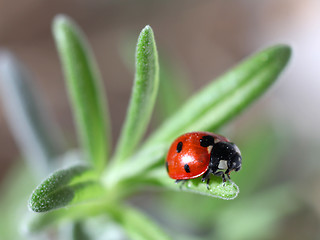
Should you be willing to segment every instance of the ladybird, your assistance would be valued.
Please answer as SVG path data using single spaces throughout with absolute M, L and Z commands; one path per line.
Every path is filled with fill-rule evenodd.
M 165 163 L 168 174 L 170 178 L 175 179 L 177 183 L 184 180 L 193 179 L 202 176 L 202 180 L 203 182 L 207 181 L 207 186 L 209 189 L 210 175 L 222 176 L 223 182 L 226 182 L 226 175 L 230 180 L 230 172 L 234 170 L 239 171 L 241 167 L 242 159 L 239 148 L 233 143 L 226 138 L 217 134 L 206 132 L 190 132 L 178 137 L 172 144 L 168 152 Z

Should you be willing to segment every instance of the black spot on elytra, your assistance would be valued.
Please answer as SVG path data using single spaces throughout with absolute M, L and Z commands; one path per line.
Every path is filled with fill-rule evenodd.
M 207 135 L 205 136 L 203 136 L 200 140 L 200 146 L 204 147 L 213 146 L 214 144 L 214 137 Z
M 166 166 L 167 173 L 169 173 L 168 163 L 167 160 L 165 164 Z
M 183 143 L 180 141 L 177 145 L 176 151 L 178 152 L 176 153 L 180 153 L 182 149 Z
M 190 168 L 188 164 L 186 164 L 185 163 L 184 168 L 187 173 L 190 173 Z

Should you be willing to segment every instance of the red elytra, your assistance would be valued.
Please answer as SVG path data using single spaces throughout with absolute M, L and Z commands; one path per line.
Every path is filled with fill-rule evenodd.
M 173 179 L 180 180 L 191 179 L 196 178 L 200 176 L 205 173 L 208 169 L 210 161 L 210 157 L 212 146 L 205 147 L 201 146 L 201 140 L 204 137 L 213 137 L 215 142 L 229 142 L 228 139 L 220 135 L 208 132 L 190 132 L 192 133 L 187 133 L 177 138 L 172 144 L 168 152 L 166 160 L 166 166 L 169 177 Z

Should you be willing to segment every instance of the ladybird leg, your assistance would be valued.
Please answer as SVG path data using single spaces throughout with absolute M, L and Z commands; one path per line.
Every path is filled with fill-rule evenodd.
M 183 185 L 188 181 L 186 180 L 181 179 L 179 180 L 175 180 L 176 185 L 177 184 L 181 183 L 179 186 L 180 191 L 181 190 Z
M 202 177 L 201 181 L 204 182 L 208 179 L 211 173 L 212 173 L 210 169 L 208 169 L 204 174 Z
M 225 173 L 223 171 L 219 171 L 214 173 L 215 176 L 218 176 L 222 177 L 223 181 L 224 184 L 226 181 Z
M 210 190 L 210 184 L 209 186 L 210 181 L 210 177 L 208 177 L 207 182 L 206 186 L 207 184 L 207 189 Z
M 230 176 L 230 170 L 228 168 L 225 173 L 225 174 L 229 180 L 231 179 Z
M 209 187 L 210 179 L 210 175 L 212 172 L 211 168 L 210 170 L 209 168 L 204 174 L 201 180 L 203 182 L 207 181 L 205 182 L 207 182 L 206 186 L 207 184 L 207 189 L 210 190 L 210 185 Z

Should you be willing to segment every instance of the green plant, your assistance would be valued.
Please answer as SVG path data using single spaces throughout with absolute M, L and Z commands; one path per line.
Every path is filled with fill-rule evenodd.
M 223 185 L 221 178 L 214 177 L 210 184 L 210 190 L 198 179 L 190 180 L 188 184 L 181 189 L 167 176 L 163 163 L 166 152 L 172 140 L 182 133 L 190 131 L 212 131 L 217 129 L 246 108 L 272 84 L 286 65 L 290 56 L 290 48 L 282 44 L 267 49 L 246 60 L 210 84 L 187 101 L 169 118 L 164 121 L 142 144 L 140 143 L 147 128 L 156 98 L 159 81 L 158 55 L 152 29 L 147 25 L 139 35 L 136 51 L 136 74 L 131 99 L 123 128 L 116 147 L 115 153 L 111 155 L 110 123 L 106 103 L 106 98 L 102 90 L 102 82 L 91 51 L 82 33 L 70 19 L 64 16 L 57 16 L 53 24 L 53 33 L 64 71 L 81 147 L 81 151 L 78 164 L 55 171 L 34 190 L 29 201 L 29 208 L 35 212 L 48 212 L 44 214 L 34 214 L 28 222 L 28 231 L 37 232 L 48 226 L 57 224 L 63 220 L 69 219 L 79 223 L 91 216 L 106 214 L 123 228 L 132 239 L 170 239 L 167 235 L 140 211 L 126 204 L 125 199 L 132 194 L 151 186 L 178 191 L 192 192 L 222 199 L 234 199 L 239 194 L 239 188 L 232 180 Z M 78 230 L 80 225 L 76 225 Z

